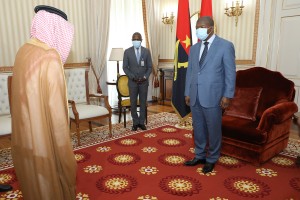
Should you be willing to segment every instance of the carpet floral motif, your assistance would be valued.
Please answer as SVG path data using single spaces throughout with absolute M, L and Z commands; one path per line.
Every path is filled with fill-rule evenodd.
M 174 176 L 169 176 L 162 179 L 159 184 L 161 189 L 165 192 L 166 192 L 173 195 L 184 196 L 191 196 L 195 194 L 198 194 L 199 192 L 202 188 L 201 184 L 198 180 L 191 177 L 185 176 L 178 175 Z
M 215 169 L 211 172 L 204 174 L 202 171 L 203 168 L 201 166 L 199 169 L 198 167 L 196 171 L 199 175 L 204 176 L 208 176 L 206 177 L 212 176 L 216 176 L 217 175 L 217 171 Z
M 134 138 L 128 138 L 124 139 L 120 139 L 115 141 L 116 144 L 123 146 L 135 146 L 139 145 L 142 141 L 140 139 Z
M 81 200 L 90 200 L 89 195 L 87 194 L 82 193 L 84 194 L 80 193 L 79 193 L 76 195 L 76 199 Z
M 224 186 L 230 191 L 234 193 L 244 197 L 257 198 L 262 198 L 269 195 L 271 191 L 270 187 L 268 185 L 261 181 L 254 178 L 244 177 L 234 176 L 227 178 L 224 182 Z
M 142 150 L 143 152 L 148 153 L 153 153 L 157 152 L 158 149 L 155 147 L 144 147 Z
M 11 184 L 15 182 L 17 180 L 16 175 L 14 170 L 4 170 L 6 171 L 1 171 L 0 174 L 0 184 Z M 1 197 L 0 199 L 1 200 Z
M 229 168 L 239 168 L 243 166 L 245 164 L 241 162 L 237 159 L 227 156 L 220 156 L 219 161 L 218 159 L 218 164 L 224 167 Z
M 149 166 L 145 167 L 141 167 L 139 171 L 140 171 L 141 174 L 148 175 L 153 175 L 158 173 L 160 171 L 156 168 L 158 167 L 154 167 Z
M 88 173 L 93 174 L 94 173 L 98 173 L 103 170 L 102 166 L 96 165 L 90 165 L 88 166 L 87 166 L 83 169 L 85 173 Z
M 136 179 L 128 175 L 122 174 L 115 174 L 111 175 L 105 176 L 98 180 L 96 184 L 97 188 L 102 191 L 102 192 L 115 194 L 129 192 L 137 186 L 137 182 Z
M 256 173 L 260 175 L 260 176 L 267 177 L 277 177 L 278 173 L 277 175 L 277 172 L 271 169 L 261 168 L 257 169 L 256 168 Z
M 178 129 L 173 127 L 164 127 L 160 129 L 157 129 L 161 132 L 168 133 L 174 133 L 178 131 Z
M 143 135 L 145 136 L 143 137 L 148 138 L 153 138 L 157 136 L 156 133 L 147 133 Z
M 19 190 L 14 190 L 16 191 L 11 191 L 4 193 L 6 194 L 1 194 L 0 197 L 1 200 L 17 200 L 22 198 L 23 196 L 22 197 L 22 192 Z
M 115 165 L 119 165 L 123 166 L 127 165 L 134 164 L 140 161 L 140 156 L 134 153 L 128 152 L 123 152 L 121 153 L 111 154 L 108 158 L 107 160 L 111 163 Z
M 283 167 L 287 168 L 291 168 L 296 167 L 294 160 L 285 156 L 275 156 L 275 157 L 271 159 L 272 163 L 272 164 Z
M 75 158 L 77 162 L 77 163 L 81 163 L 86 161 L 90 159 L 91 155 L 89 153 L 80 151 L 73 152 L 75 153 Z
M 158 198 L 154 196 L 150 195 L 143 195 L 145 196 L 140 196 L 136 199 L 139 200 L 158 200 Z
M 177 147 L 185 145 L 186 143 L 185 141 L 179 138 L 173 138 L 169 137 L 167 138 L 163 138 L 158 140 L 158 144 L 159 144 L 163 146 L 173 147 Z
M 186 161 L 191 159 L 191 157 L 184 154 L 178 153 L 166 153 L 168 154 L 163 154 L 159 156 L 158 160 L 163 164 L 171 166 L 183 166 L 184 162 L 186 162 Z
M 99 147 L 95 150 L 98 152 L 107 152 L 111 151 L 111 147 L 103 146 Z

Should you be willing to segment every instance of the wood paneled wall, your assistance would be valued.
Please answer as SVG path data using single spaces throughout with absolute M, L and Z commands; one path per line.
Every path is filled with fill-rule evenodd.
M 14 0 L 0 0 L 0 66 L 6 66 L 13 65 L 15 56 L 18 50 L 30 37 L 30 32 L 31 22 L 34 15 L 34 7 L 37 5 L 48 5 L 56 7 L 64 11 L 68 16 L 69 21 L 74 25 L 75 33 L 72 48 L 67 62 L 79 62 L 86 61 L 86 57 L 89 55 L 88 50 L 87 12 L 88 0 Z

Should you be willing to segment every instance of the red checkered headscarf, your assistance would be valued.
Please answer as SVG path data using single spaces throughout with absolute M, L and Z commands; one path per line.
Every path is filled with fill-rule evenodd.
M 33 19 L 31 29 L 31 38 L 36 38 L 45 43 L 51 47 L 57 50 L 60 55 L 62 62 L 65 63 L 70 52 L 74 33 L 74 29 L 73 25 L 60 16 L 43 10 L 37 12 Z

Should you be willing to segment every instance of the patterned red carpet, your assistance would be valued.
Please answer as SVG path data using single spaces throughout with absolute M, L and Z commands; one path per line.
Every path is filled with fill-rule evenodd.
M 201 173 L 202 165 L 191 167 L 186 167 L 182 164 L 187 160 L 193 158 L 193 142 L 191 130 L 178 128 L 174 125 L 177 121 L 175 114 L 160 113 L 149 117 L 148 131 L 132 132 L 117 124 L 114 128 L 115 138 L 109 139 L 96 140 L 94 135 L 90 141 L 87 135 L 97 133 L 86 133 L 83 147 L 74 150 L 78 165 L 77 190 L 77 199 L 86 200 L 178 200 L 186 199 L 193 200 L 230 200 L 253 199 L 284 200 L 300 200 L 300 168 L 295 165 L 295 156 L 300 150 L 300 141 L 290 141 L 289 146 L 286 151 L 259 167 L 240 161 L 230 157 L 222 156 L 219 160 L 213 172 L 206 174 Z M 0 193 L 0 200 L 13 199 L 22 199 L 22 195 L 18 188 L 17 180 L 13 168 L 5 167 L 10 165 L 6 163 L 0 172 L 0 183 L 8 183 L 13 185 L 14 190 L 6 193 Z

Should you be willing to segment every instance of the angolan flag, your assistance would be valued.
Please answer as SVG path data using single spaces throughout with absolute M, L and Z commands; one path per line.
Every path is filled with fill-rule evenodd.
M 186 74 L 188 63 L 189 50 L 192 43 L 191 30 L 190 23 L 189 0 L 179 0 L 178 3 L 177 26 L 176 35 L 176 40 L 174 60 L 174 73 L 172 91 L 172 105 L 179 117 L 183 119 L 189 116 L 190 112 L 190 107 L 186 105 L 184 93 L 185 87 Z

